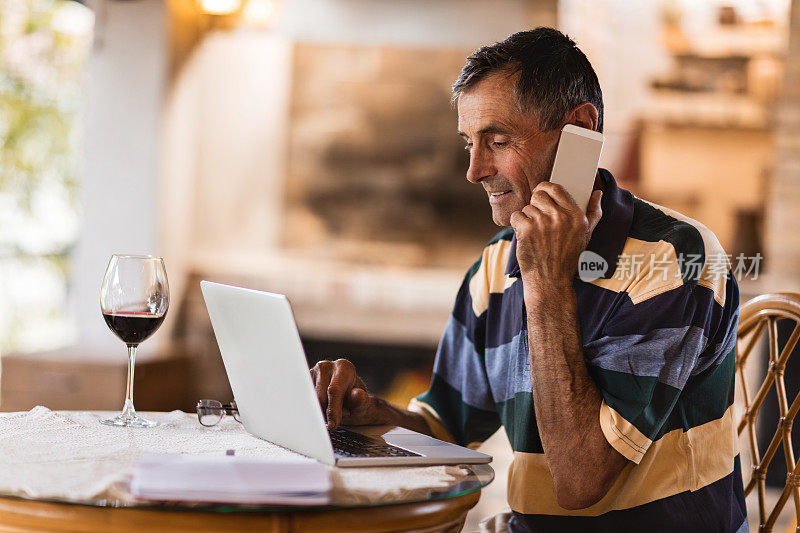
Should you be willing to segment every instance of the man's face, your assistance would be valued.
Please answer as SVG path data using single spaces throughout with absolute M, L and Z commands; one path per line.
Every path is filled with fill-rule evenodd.
M 499 226 L 509 226 L 511 214 L 530 203 L 532 192 L 537 184 L 548 179 L 552 168 L 560 131 L 541 132 L 537 126 L 536 115 L 532 112 L 520 113 L 514 100 L 514 87 L 517 77 L 499 73 L 486 78 L 458 98 L 458 133 L 465 139 L 470 156 L 470 164 L 466 177 L 470 182 L 481 184 L 487 193 L 492 210 L 493 220 Z

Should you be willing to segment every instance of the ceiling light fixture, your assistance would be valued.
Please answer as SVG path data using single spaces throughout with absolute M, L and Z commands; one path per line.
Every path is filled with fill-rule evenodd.
M 230 15 L 240 10 L 242 6 L 242 0 L 196 0 L 197 6 L 202 13 L 212 15 Z

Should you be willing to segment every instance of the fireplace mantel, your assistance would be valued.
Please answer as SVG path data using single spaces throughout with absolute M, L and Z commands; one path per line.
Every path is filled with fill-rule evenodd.
M 291 301 L 301 334 L 320 339 L 388 344 L 436 345 L 447 321 L 465 270 L 449 269 L 417 268 L 359 264 L 333 260 L 321 260 L 278 251 L 242 253 L 201 250 L 193 254 L 192 273 L 194 277 L 286 294 Z

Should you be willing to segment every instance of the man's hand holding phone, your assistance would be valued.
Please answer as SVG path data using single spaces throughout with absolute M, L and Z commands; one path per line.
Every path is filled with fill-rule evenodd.
M 517 236 L 517 258 L 526 292 L 530 289 L 572 288 L 572 279 L 577 271 L 580 254 L 585 250 L 592 232 L 602 216 L 600 204 L 601 191 L 592 191 L 604 139 L 601 133 L 569 124 L 562 129 L 549 181 L 539 183 L 533 190 L 529 205 L 511 215 L 510 222 Z
M 593 192 L 585 215 L 564 187 L 550 182 L 542 182 L 535 188 L 529 205 L 511 215 L 510 221 L 517 237 L 517 246 L 516 253 L 524 286 L 528 289 L 546 289 L 545 285 L 558 288 L 565 286 L 572 287 L 572 279 L 577 271 L 580 254 L 585 250 L 592 232 L 602 216 L 600 204 L 602 192 L 598 190 Z

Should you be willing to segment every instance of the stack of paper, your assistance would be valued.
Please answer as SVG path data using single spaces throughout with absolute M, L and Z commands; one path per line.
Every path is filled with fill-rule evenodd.
M 261 459 L 231 456 L 204 456 L 161 454 L 144 454 L 136 466 L 131 484 L 131 491 L 136 498 L 157 500 L 258 504 L 299 505 L 319 505 L 327 503 L 331 481 L 326 467 L 312 459 L 294 458 Z

